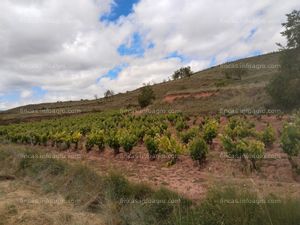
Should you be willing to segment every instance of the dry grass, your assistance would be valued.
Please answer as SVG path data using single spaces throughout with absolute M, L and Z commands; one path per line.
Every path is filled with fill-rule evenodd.
M 100 215 L 78 210 L 72 203 L 65 201 L 61 195 L 57 194 L 45 194 L 40 187 L 21 180 L 16 180 L 12 181 L 0 181 L 0 225 L 34 225 L 32 224 L 40 225 L 99 225 L 104 224 Z

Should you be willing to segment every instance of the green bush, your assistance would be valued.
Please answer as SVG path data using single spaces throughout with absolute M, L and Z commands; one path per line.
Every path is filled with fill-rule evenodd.
M 261 134 L 261 139 L 265 145 L 265 146 L 269 147 L 272 146 L 275 140 L 275 131 L 273 127 L 269 124 L 268 124 L 267 128 L 265 128 L 263 132 Z
M 106 138 L 106 142 L 109 146 L 109 147 L 113 149 L 115 155 L 119 154 L 120 150 L 119 150 L 121 145 L 120 144 L 119 138 L 117 134 L 117 132 L 111 131 L 109 135 Z
M 221 140 L 224 148 L 229 156 L 235 158 L 239 158 L 244 162 L 246 162 L 246 158 L 247 158 L 251 161 L 253 169 L 257 169 L 256 162 L 264 157 L 264 154 L 265 146 L 263 142 L 256 140 L 244 138 L 242 139 L 233 140 L 231 137 L 225 135 L 221 137 Z
M 225 134 L 229 136 L 230 138 L 234 139 L 239 138 L 243 138 L 251 136 L 255 137 L 256 135 L 257 137 L 257 133 L 254 128 L 255 127 L 254 123 L 252 123 L 239 117 L 232 117 L 231 119 L 230 117 L 229 123 L 226 125 L 225 130 Z
M 144 142 L 148 151 L 149 155 L 149 159 L 151 160 L 155 160 L 156 157 L 159 152 L 158 145 L 153 137 L 149 136 L 145 136 L 144 138 Z
M 252 164 L 253 169 L 257 169 L 256 161 L 257 163 L 257 161 L 262 159 L 264 156 L 265 144 L 260 141 L 254 140 L 250 140 L 246 143 L 247 145 L 247 151 L 246 149 L 247 156 L 250 160 Z
M 186 151 L 185 150 L 184 146 L 177 142 L 175 138 L 166 136 L 159 136 L 161 137 L 156 137 L 155 140 L 158 144 L 159 151 L 164 154 L 170 155 L 171 157 L 170 163 L 171 165 L 176 163 L 179 154 L 180 154 Z
M 237 141 L 234 140 L 230 137 L 226 135 L 225 135 L 221 137 L 221 140 L 224 148 L 227 152 L 227 153 L 230 157 L 237 158 L 242 158 L 246 152 L 246 147 L 244 142 L 239 140 Z
M 300 151 L 300 123 L 299 123 L 293 122 L 295 123 L 286 124 L 284 127 L 281 138 L 281 142 L 283 150 L 289 157 L 296 156 L 298 156 Z
M 127 153 L 130 153 L 133 147 L 136 145 L 138 138 L 134 135 L 127 131 L 128 132 L 123 132 L 123 133 L 119 135 L 120 143 L 120 145 L 125 149 L 123 150 Z
M 208 151 L 208 147 L 205 141 L 201 138 L 198 138 L 194 139 L 192 143 L 191 143 L 189 147 L 190 155 L 192 159 L 199 162 L 199 164 L 203 163 L 206 159 L 206 158 Z
M 82 136 L 80 132 L 78 131 L 74 132 L 73 132 L 71 136 L 71 142 L 75 144 L 75 149 L 77 149 L 78 148 L 78 144 Z
M 187 144 L 200 133 L 199 129 L 196 127 L 194 127 L 186 131 L 183 131 L 180 135 L 181 141 L 185 144 Z
M 216 120 L 212 119 L 210 120 L 209 120 L 204 124 L 203 129 L 203 137 L 206 142 L 206 143 L 211 144 L 212 144 L 213 139 L 216 137 L 217 137 L 218 131 L 218 122 Z
M 176 130 L 179 132 L 181 132 L 183 130 L 188 128 L 188 125 L 182 120 L 178 120 L 175 125 Z
M 89 152 L 94 145 L 98 146 L 98 148 L 101 152 L 105 147 L 105 138 L 104 133 L 101 129 L 100 131 L 94 131 L 90 133 L 87 137 L 86 144 L 86 148 Z
M 155 99 L 155 95 L 151 87 L 152 86 L 146 85 L 148 86 L 144 86 L 141 90 L 141 92 L 138 97 L 138 102 L 141 108 L 147 107 L 147 106 L 151 104 L 151 102 Z

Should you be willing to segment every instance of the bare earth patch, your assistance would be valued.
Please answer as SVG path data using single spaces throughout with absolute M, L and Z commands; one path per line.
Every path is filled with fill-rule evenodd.
M 201 98 L 205 98 L 217 95 L 219 93 L 215 91 L 210 91 L 212 92 L 202 92 L 188 93 L 183 93 L 169 94 L 164 97 L 163 101 L 169 103 L 171 103 L 175 101 L 176 100 L 184 98 L 197 98 L 195 99 Z

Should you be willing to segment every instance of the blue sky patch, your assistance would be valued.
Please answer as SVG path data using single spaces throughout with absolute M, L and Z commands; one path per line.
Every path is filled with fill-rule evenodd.
M 253 50 L 255 51 L 251 51 L 249 55 L 245 57 L 250 57 L 262 55 L 263 54 L 262 51 L 258 50 Z
M 107 72 L 105 75 L 98 78 L 97 77 L 97 81 L 96 79 L 97 83 L 99 82 L 101 78 L 106 77 L 107 77 L 111 79 L 116 79 L 120 73 L 120 72 L 124 71 L 122 70 L 129 66 L 127 63 L 122 63 L 124 64 L 121 64 L 117 66 L 116 66 Z
M 32 97 L 36 99 L 38 99 L 44 97 L 44 95 L 49 91 L 42 89 L 42 88 L 38 86 L 35 86 L 31 88 L 33 92 L 33 93 Z
M 119 46 L 117 50 L 120 56 L 130 56 L 143 57 L 145 52 L 146 49 L 149 49 L 156 47 L 154 46 L 156 45 L 152 42 L 148 43 L 145 50 L 144 42 L 143 44 L 143 39 L 142 35 L 137 32 L 133 33 L 133 34 L 129 43 L 124 43 Z
M 179 53 L 176 51 L 169 53 L 164 59 L 178 58 L 180 61 L 180 62 L 185 63 L 190 61 L 188 57 L 184 55 Z
M 249 53 L 238 57 L 228 57 L 226 60 L 226 62 L 230 62 L 237 61 L 237 60 L 246 58 L 251 57 L 258 56 L 262 54 L 263 54 L 261 50 L 254 50 Z
M 19 101 L 20 97 L 20 92 L 18 91 L 13 91 L 11 92 L 10 92 L 1 96 L 0 97 L 0 101 L 7 102 L 15 102 Z
M 216 66 L 217 63 L 215 55 L 211 60 L 209 66 L 210 67 Z
M 10 92 L 1 96 L 0 97 L 0 101 L 7 102 L 16 102 L 20 100 L 21 98 L 21 91 L 14 91 Z M 43 88 L 36 86 L 34 86 L 31 88 L 32 94 L 29 98 L 32 99 L 41 99 L 47 92 L 46 90 L 42 89 Z
M 139 0 L 114 0 L 114 3 L 112 3 L 110 12 L 102 16 L 101 16 L 100 20 L 103 21 L 114 22 L 118 20 L 121 16 L 127 16 L 133 12 L 133 6 L 139 2 Z

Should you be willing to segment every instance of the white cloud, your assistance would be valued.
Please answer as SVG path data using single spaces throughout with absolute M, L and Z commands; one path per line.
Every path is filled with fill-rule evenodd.
M 22 99 L 23 98 L 27 98 L 32 96 L 33 92 L 29 90 L 23 90 L 20 95 Z
M 159 82 L 171 75 L 173 71 L 182 66 L 191 65 L 194 71 L 208 67 L 212 58 L 215 57 L 217 63 L 223 62 L 230 57 L 239 57 L 244 56 L 256 50 L 266 53 L 277 49 L 275 42 L 285 42 L 280 35 L 281 24 L 285 19 L 285 14 L 300 8 L 300 2 L 296 0 L 290 0 L 283 3 L 275 0 L 229 0 L 225 1 L 197 0 L 162 0 L 158 1 L 142 0 L 134 7 L 133 13 L 126 17 L 121 17 L 117 23 L 102 23 L 99 19 L 102 14 L 109 11 L 113 0 L 1 0 L 0 5 L 0 91 L 1 109 L 34 102 L 90 98 L 95 94 L 99 96 L 107 89 L 124 92 L 138 87 L 143 83 L 151 81 Z M 151 42 L 155 43 L 155 48 L 147 50 L 143 58 L 137 58 L 129 56 L 120 56 L 117 51 L 118 46 L 127 41 L 134 32 L 142 33 L 145 42 Z M 104 77 L 96 84 L 97 79 L 115 66 L 128 62 L 128 66 L 123 70 L 115 80 Z M 189 58 L 190 62 L 182 62 L 178 59 L 164 59 L 166 55 L 175 51 Z M 47 92 L 36 99 L 31 87 L 40 87 Z M 20 100 L 14 102 L 5 97 L 10 92 L 19 93 Z M 254 35 L 248 42 L 244 41 L 252 29 L 257 29 Z

